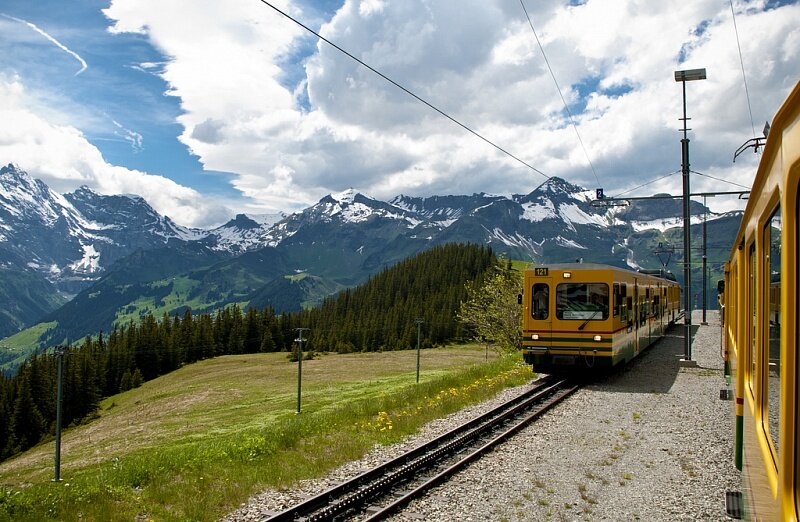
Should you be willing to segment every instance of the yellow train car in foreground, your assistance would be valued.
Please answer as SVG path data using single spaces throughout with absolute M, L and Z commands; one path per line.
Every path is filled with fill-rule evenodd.
M 680 303 L 680 287 L 672 278 L 597 264 L 576 263 L 545 265 L 526 270 L 524 276 L 522 334 L 522 349 L 524 360 L 538 371 L 546 373 L 559 373 L 607 369 L 630 360 L 663 335 L 668 325 L 678 318 Z
M 742 491 L 728 493 L 728 514 L 757 520 L 796 521 L 800 512 L 800 445 L 798 441 L 798 319 L 798 195 L 800 188 L 800 83 L 798 83 L 774 118 L 737 236 L 725 268 L 722 348 L 729 377 L 733 383 L 735 420 L 733 434 L 735 464 L 742 472 Z

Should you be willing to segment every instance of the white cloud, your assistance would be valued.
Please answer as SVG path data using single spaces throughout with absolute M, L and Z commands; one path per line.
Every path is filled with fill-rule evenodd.
M 136 33 L 149 40 L 166 60 L 126 65 L 161 76 L 168 84 L 167 94 L 180 100 L 181 139 L 207 169 L 233 173 L 231 183 L 245 197 L 235 203 L 262 212 L 272 209 L 290 210 L 351 186 L 375 196 L 485 192 L 498 193 L 529 192 L 545 179 L 467 132 L 260 3 L 242 0 L 197 3 L 191 0 L 113 0 L 105 11 L 112 33 Z M 527 7 L 606 194 L 613 195 L 680 169 L 681 88 L 672 78 L 675 69 L 707 67 L 709 80 L 687 84 L 693 169 L 747 186 L 751 181 L 757 158 L 754 154 L 731 163 L 732 152 L 752 134 L 729 3 L 710 0 L 674 3 L 657 0 L 589 0 L 582 3 L 526 0 Z M 546 173 L 592 188 L 598 183 L 563 112 L 563 105 L 520 5 L 505 1 L 346 0 L 331 19 L 321 21 L 317 7 L 282 0 L 277 6 L 319 29 L 320 33 L 499 145 Z M 756 131 L 772 116 L 796 81 L 800 66 L 800 4 L 765 9 L 764 0 L 734 2 Z M 197 193 L 161 178 L 158 192 L 147 174 L 110 167 L 69 122 L 47 123 L 20 105 L 33 136 L 53 143 L 53 153 L 44 157 L 17 141 L 14 160 L 24 166 L 26 160 L 55 181 L 84 178 L 106 188 L 141 183 L 141 194 L 179 201 L 169 214 L 183 223 L 212 222 L 187 201 L 201 201 Z M 637 194 L 681 191 L 680 174 L 650 185 Z M 709 178 L 693 176 L 693 189 L 700 191 L 737 189 Z M 141 135 L 120 129 L 122 138 L 141 147 Z
M 0 158 L 4 158 L 0 163 L 14 162 L 34 177 L 41 179 L 57 191 L 64 192 L 73 190 L 80 185 L 86 185 L 100 193 L 107 194 L 131 193 L 143 196 L 156 210 L 182 224 L 200 226 L 218 223 L 227 217 L 228 211 L 192 189 L 182 186 L 167 178 L 108 164 L 103 158 L 98 149 L 91 144 L 78 129 L 68 125 L 59 125 L 44 119 L 32 110 L 30 100 L 18 78 L 6 79 L 0 78 L 0 121 L 10 122 L 14 125 L 0 125 Z

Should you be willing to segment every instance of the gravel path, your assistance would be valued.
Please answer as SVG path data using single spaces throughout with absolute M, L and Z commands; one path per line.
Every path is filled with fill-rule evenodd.
M 731 403 L 719 400 L 719 391 L 724 385 L 719 347 L 719 322 L 716 312 L 708 312 L 708 326 L 698 326 L 692 346 L 697 368 L 679 368 L 678 361 L 683 353 L 683 326 L 677 327 L 624 370 L 579 391 L 508 442 L 420 500 L 414 502 L 394 521 L 419 520 L 507 521 L 538 520 L 727 520 L 723 493 L 729 489 L 738 489 L 739 479 L 731 458 Z M 505 390 L 497 399 L 428 424 L 419 435 L 392 447 L 377 448 L 364 459 L 342 467 L 324 479 L 304 482 L 295 491 L 264 491 L 224 520 L 229 521 L 259 521 L 299 500 L 434 437 L 529 387 Z M 695 312 L 693 324 L 700 325 L 701 312 Z

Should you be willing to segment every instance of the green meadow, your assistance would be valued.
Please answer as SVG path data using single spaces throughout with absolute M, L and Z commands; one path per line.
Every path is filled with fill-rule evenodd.
M 424 423 L 495 395 L 501 389 L 530 381 L 532 374 L 517 355 L 501 356 L 475 344 L 422 350 L 420 384 L 416 384 L 416 350 L 323 356 L 302 362 L 302 412 L 297 414 L 297 363 L 290 363 L 285 353 L 225 356 L 196 363 L 104 400 L 95 418 L 65 430 L 62 439 L 61 482 L 53 482 L 54 442 L 44 443 L 0 465 L 0 521 L 78 520 L 83 521 L 190 521 L 217 520 L 265 488 L 288 488 L 299 480 L 322 476 L 344 463 L 361 457 L 377 444 L 392 444 L 417 431 Z

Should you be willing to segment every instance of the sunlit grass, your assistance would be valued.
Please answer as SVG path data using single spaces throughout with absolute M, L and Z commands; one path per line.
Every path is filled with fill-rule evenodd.
M 465 346 L 423 351 L 421 382 L 415 385 L 416 351 L 323 356 L 303 363 L 302 413 L 297 416 L 297 365 L 288 362 L 284 353 L 224 357 L 195 364 L 104 401 L 98 420 L 65 432 L 62 454 L 62 483 L 52 483 L 52 443 L 40 446 L 0 466 L 0 520 L 184 520 L 215 520 L 236 508 L 251 495 L 267 487 L 287 487 L 301 479 L 321 476 L 343 463 L 361 457 L 376 444 L 392 444 L 411 434 L 426 422 L 489 397 L 505 387 L 528 381 L 532 373 L 515 358 L 485 357 L 482 346 Z

